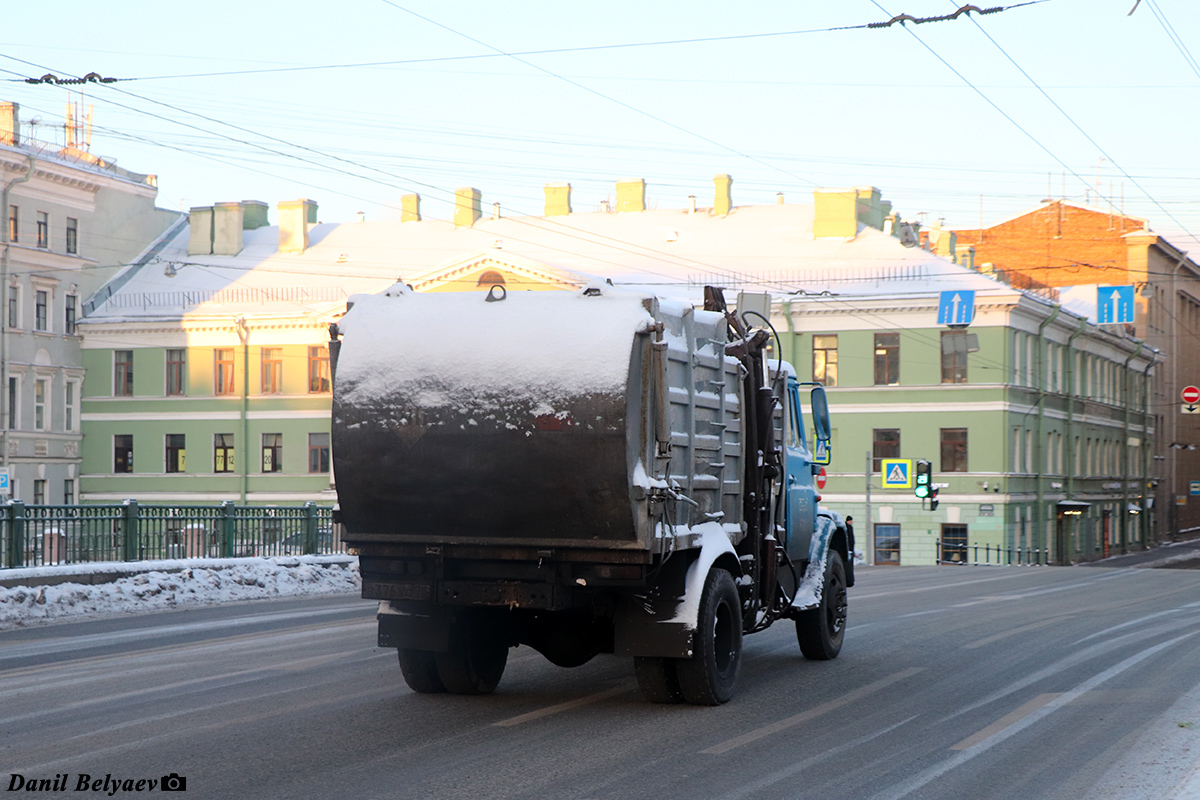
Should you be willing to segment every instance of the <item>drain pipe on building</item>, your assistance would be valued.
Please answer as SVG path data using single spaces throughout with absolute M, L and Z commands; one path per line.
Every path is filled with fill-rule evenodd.
M 8 389 L 9 378 L 8 343 L 7 330 L 11 320 L 7 320 L 7 309 L 0 316 L 0 433 L 0 466 L 8 467 L 9 426 Z M 27 182 L 32 178 L 36 163 L 34 155 L 28 155 L 29 164 L 25 175 L 13 179 L 5 184 L 0 194 L 0 211 L 5 217 L 0 227 L 0 291 L 7 292 L 9 275 L 10 224 L 8 220 L 11 190 L 15 185 Z
M 241 502 L 244 506 L 247 500 L 248 486 L 248 462 L 252 451 L 248 435 L 248 406 L 249 384 L 249 351 L 248 347 L 249 335 L 248 324 L 244 316 L 238 316 L 235 321 L 236 330 L 242 345 L 243 377 L 243 385 L 241 415 L 241 438 L 243 443 L 244 453 L 240 460 L 241 464 L 241 489 L 240 494 Z

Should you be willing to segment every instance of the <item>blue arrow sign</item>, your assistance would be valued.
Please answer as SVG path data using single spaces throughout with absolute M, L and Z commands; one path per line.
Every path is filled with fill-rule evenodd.
M 1122 323 L 1134 323 L 1134 294 L 1135 288 L 1132 284 L 1125 286 L 1097 286 L 1097 300 L 1098 320 L 1099 324 Z
M 941 325 L 968 325 L 973 321 L 974 311 L 974 290 L 948 290 L 940 293 L 937 323 Z

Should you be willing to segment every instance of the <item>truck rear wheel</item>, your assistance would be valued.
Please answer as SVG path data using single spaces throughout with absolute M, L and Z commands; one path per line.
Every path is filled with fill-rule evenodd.
M 664 704 L 680 704 L 684 698 L 680 688 L 675 659 L 656 657 L 634 657 L 635 674 L 640 688 L 645 698 L 650 702 Z
M 724 569 L 712 568 L 706 578 L 701 598 L 692 658 L 675 660 L 676 669 L 683 698 L 689 703 L 697 705 L 716 705 L 726 702 L 732 697 L 740 667 L 743 629 L 739 595 L 732 575 Z
M 831 660 L 839 654 L 844 638 L 847 616 L 847 585 L 844 566 L 840 554 L 831 549 L 828 554 L 825 567 L 823 587 L 820 604 L 817 608 L 800 612 L 796 619 L 797 639 L 803 656 L 811 660 Z
M 509 648 L 505 643 L 476 630 L 475 635 L 466 635 L 453 644 L 450 651 L 434 654 L 438 678 L 447 691 L 454 694 L 477 695 L 490 693 L 496 688 L 505 670 Z
M 405 648 L 398 648 L 399 663 L 405 682 L 416 693 L 441 693 L 447 691 L 438 674 L 434 652 Z

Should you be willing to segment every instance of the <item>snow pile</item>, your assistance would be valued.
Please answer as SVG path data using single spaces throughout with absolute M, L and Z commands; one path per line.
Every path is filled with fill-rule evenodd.
M 338 380 L 344 402 L 356 407 L 403 397 L 406 404 L 419 409 L 469 408 L 475 411 L 503 410 L 515 403 L 534 407 L 587 394 L 624 393 L 635 334 L 653 323 L 640 294 L 590 286 L 591 294 L 560 292 L 513 292 L 503 300 L 487 302 L 481 293 L 451 293 L 354 296 L 354 305 L 338 325 L 345 337 L 338 358 Z
M 358 593 L 361 587 L 357 558 L 349 556 L 317 556 L 162 562 L 146 564 L 115 563 L 72 566 L 0 572 L 0 577 L 28 579 L 29 585 L 0 589 L 0 630 L 68 618 L 133 613 L 219 603 L 286 596 Z M 147 569 L 134 575 L 98 585 L 71 583 L 46 585 L 37 579 L 66 573 L 127 571 L 133 569 Z

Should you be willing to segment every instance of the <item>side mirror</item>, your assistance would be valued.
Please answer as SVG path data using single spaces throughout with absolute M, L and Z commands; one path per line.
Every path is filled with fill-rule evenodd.
M 828 441 L 831 437 L 831 431 L 828 405 L 824 387 L 817 385 L 811 390 L 811 407 L 816 436 L 819 441 Z

